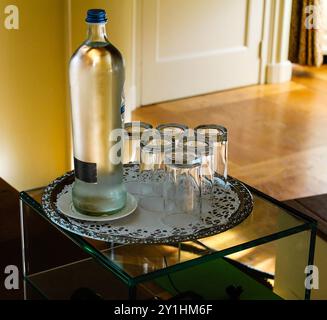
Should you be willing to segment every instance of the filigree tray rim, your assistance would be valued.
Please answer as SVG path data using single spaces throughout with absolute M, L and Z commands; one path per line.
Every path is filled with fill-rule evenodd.
M 70 171 L 59 177 L 49 184 L 44 191 L 42 198 L 42 207 L 46 214 L 47 218 L 60 227 L 66 230 L 90 239 L 123 244 L 171 244 L 196 240 L 216 235 L 237 226 L 247 218 L 251 213 L 253 209 L 253 199 L 252 195 L 248 189 L 243 183 L 236 179 L 228 176 L 228 182 L 238 195 L 240 200 L 240 204 L 232 219 L 229 220 L 227 224 L 219 225 L 201 229 L 191 234 L 183 235 L 175 235 L 164 238 L 160 237 L 142 238 L 118 235 L 112 235 L 108 236 L 108 234 L 97 232 L 95 237 L 93 229 L 92 231 L 85 228 L 79 227 L 71 223 L 56 207 L 55 203 L 57 199 L 56 197 L 66 185 L 70 185 L 74 180 L 74 171 Z M 61 218 L 59 223 L 56 219 L 51 218 L 53 214 Z M 130 164 L 123 167 L 126 167 L 134 166 Z

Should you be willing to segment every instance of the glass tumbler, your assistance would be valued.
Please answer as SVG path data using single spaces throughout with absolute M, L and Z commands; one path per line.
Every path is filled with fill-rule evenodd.
M 124 125 L 125 132 L 124 139 L 124 143 L 123 164 L 135 163 L 138 164 L 140 163 L 140 157 L 141 149 L 140 144 L 142 135 L 146 129 L 147 130 L 152 129 L 152 125 L 147 123 L 141 122 L 129 122 Z
M 199 140 L 205 140 L 209 145 L 209 146 L 213 148 L 213 165 L 212 165 L 214 172 L 218 175 L 215 175 L 215 181 L 218 177 L 218 182 L 222 181 L 224 185 L 227 183 L 228 175 L 228 133 L 226 128 L 222 126 L 218 125 L 200 125 L 194 129 Z
M 140 180 L 142 187 L 142 194 L 145 196 L 162 196 L 162 184 L 165 173 L 164 170 L 164 161 L 165 153 L 171 153 L 173 148 L 171 140 L 163 135 L 159 135 L 158 137 L 153 138 L 148 141 L 141 141 L 141 151 L 140 174 Z
M 163 187 L 164 211 L 162 214 L 162 223 L 171 227 L 181 227 L 199 222 L 201 217 L 201 183 L 200 181 L 201 159 L 194 154 L 178 151 L 171 156 L 166 157 L 165 162 L 166 173 Z
M 184 133 L 188 130 L 188 126 L 182 124 L 172 123 L 168 123 L 166 124 L 162 124 L 157 127 L 157 129 L 160 133 L 170 137 L 174 145 L 180 140 Z
M 211 195 L 213 190 L 214 178 L 214 156 L 213 149 L 206 140 L 198 140 L 197 136 L 192 137 L 183 137 L 183 148 L 188 152 L 193 153 L 201 159 L 201 184 L 202 196 Z

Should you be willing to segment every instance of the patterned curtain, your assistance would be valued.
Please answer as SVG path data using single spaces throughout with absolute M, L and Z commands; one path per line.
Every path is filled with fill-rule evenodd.
M 325 0 L 293 0 L 292 16 L 290 38 L 290 43 L 289 58 L 291 62 L 311 66 L 319 66 L 323 63 L 322 42 L 323 13 L 322 4 Z

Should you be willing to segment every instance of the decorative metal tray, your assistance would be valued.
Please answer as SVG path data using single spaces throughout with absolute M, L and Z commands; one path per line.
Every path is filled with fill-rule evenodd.
M 72 171 L 55 180 L 46 188 L 42 198 L 42 205 L 45 212 L 49 219 L 61 227 L 82 236 L 98 240 L 113 242 L 124 244 L 160 244 L 175 243 L 193 240 L 210 236 L 220 233 L 236 226 L 249 216 L 253 208 L 253 199 L 251 194 L 247 188 L 240 182 L 230 177 L 226 188 L 218 184 L 214 185 L 214 196 L 212 200 L 208 200 L 204 203 L 200 221 L 192 224 L 188 224 L 171 227 L 164 225 L 161 221 L 162 212 L 145 210 L 143 206 L 139 206 L 134 213 L 124 218 L 118 220 L 106 222 L 93 222 L 83 221 L 68 217 L 62 213 L 59 209 L 58 203 L 64 198 L 71 193 L 72 185 L 74 181 L 74 172 Z M 128 191 L 133 194 L 140 183 L 148 183 L 146 181 L 139 179 L 138 169 L 138 165 L 128 165 L 124 167 L 124 178 Z M 160 204 L 161 199 L 151 199 L 152 202 Z M 148 199 L 143 199 L 136 195 L 141 202 Z

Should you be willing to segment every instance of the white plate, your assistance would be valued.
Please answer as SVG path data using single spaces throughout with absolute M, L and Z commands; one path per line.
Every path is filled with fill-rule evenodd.
M 72 218 L 84 221 L 95 222 L 106 222 L 121 219 L 130 215 L 136 210 L 137 206 L 137 201 L 135 197 L 129 193 L 127 193 L 127 202 L 124 208 L 120 211 L 112 215 L 92 216 L 85 215 L 78 212 L 74 207 L 72 201 L 72 193 L 70 188 L 68 192 L 62 195 L 62 201 L 58 201 L 57 205 L 60 212 L 69 217 Z

